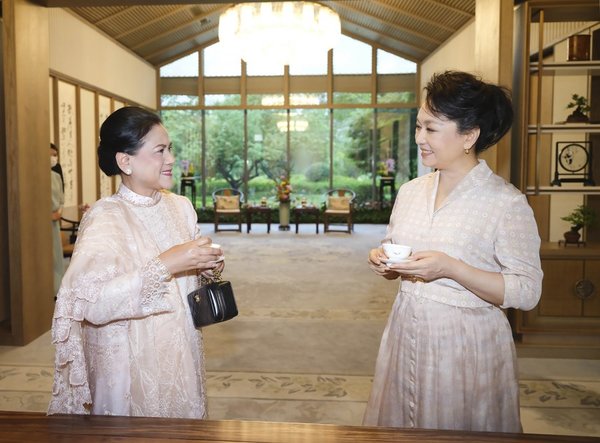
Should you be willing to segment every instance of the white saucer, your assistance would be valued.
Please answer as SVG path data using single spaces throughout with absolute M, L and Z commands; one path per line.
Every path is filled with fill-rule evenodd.
M 384 258 L 380 260 L 383 261 L 381 262 L 388 264 L 394 264 L 405 263 L 413 261 L 412 259 L 398 259 Z

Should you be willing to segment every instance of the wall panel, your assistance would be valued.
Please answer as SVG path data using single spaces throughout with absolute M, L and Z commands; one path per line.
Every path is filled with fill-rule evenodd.
M 96 201 L 98 193 L 97 184 L 98 167 L 97 164 L 97 141 L 95 115 L 95 96 L 94 92 L 81 88 L 79 108 L 80 107 L 81 154 L 81 170 L 82 192 L 81 202 L 91 204 Z

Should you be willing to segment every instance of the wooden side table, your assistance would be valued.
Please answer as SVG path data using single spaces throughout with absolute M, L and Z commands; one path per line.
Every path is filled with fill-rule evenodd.
M 185 196 L 188 188 L 190 189 L 191 193 L 191 200 L 194 208 L 196 208 L 196 182 L 201 178 L 198 176 L 191 177 L 182 177 L 180 183 L 180 194 Z
M 292 214 L 294 218 L 295 228 L 296 235 L 298 232 L 300 219 L 304 213 L 309 216 L 314 216 L 315 220 L 316 228 L 316 233 L 319 234 L 320 213 L 320 209 L 315 206 L 297 206 L 292 209 Z
M 266 218 L 267 226 L 267 233 L 270 233 L 271 223 L 271 215 L 272 211 L 270 207 L 266 206 L 247 206 L 246 211 L 247 233 L 249 233 L 251 229 L 252 220 L 253 214 L 265 214 Z
M 395 202 L 394 201 L 396 189 L 395 191 L 395 177 L 380 177 L 379 188 L 379 199 L 382 203 L 384 199 L 384 192 L 386 187 L 390 187 L 391 199 L 390 197 L 391 202 Z

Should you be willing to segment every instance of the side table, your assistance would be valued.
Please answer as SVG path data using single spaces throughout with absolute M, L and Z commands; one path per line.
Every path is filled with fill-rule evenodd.
M 201 177 L 197 176 L 193 176 L 191 177 L 181 177 L 180 186 L 180 194 L 185 196 L 188 188 L 190 189 L 191 193 L 191 200 L 194 208 L 196 208 L 196 182 L 200 180 Z
M 272 209 L 267 206 L 247 206 L 246 211 L 247 233 L 249 233 L 251 229 L 252 220 L 253 214 L 264 214 L 266 217 L 267 229 L 267 233 L 270 233 L 271 223 L 271 217 Z
M 315 217 L 316 231 L 317 235 L 319 233 L 320 213 L 320 208 L 313 206 L 295 206 L 291 211 L 294 218 L 295 228 L 296 235 L 298 232 L 300 220 L 303 214 L 305 214 L 310 217 L 311 216 Z
M 386 187 L 390 187 L 390 199 L 393 204 L 395 197 L 395 177 L 380 177 L 379 188 L 379 199 L 382 203 L 384 199 L 384 192 Z

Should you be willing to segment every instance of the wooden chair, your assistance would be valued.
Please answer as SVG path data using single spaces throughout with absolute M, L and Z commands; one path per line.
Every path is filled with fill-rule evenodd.
M 79 227 L 79 223 L 63 218 L 62 217 L 60 221 L 61 225 L 61 229 L 60 227 L 63 252 L 63 257 L 71 257 L 73 252 L 74 246 L 77 236 L 78 229 Z
M 229 188 L 224 188 L 214 191 L 212 195 L 214 208 L 214 228 L 215 232 L 224 231 L 237 231 L 242 232 L 242 215 L 241 206 L 243 202 L 243 193 L 237 189 Z M 224 224 L 228 221 L 222 221 L 222 218 L 237 220 L 238 228 L 236 229 L 220 229 L 218 224 Z
M 68 233 L 62 230 L 61 231 L 61 237 L 62 243 L 63 257 L 70 257 L 72 256 L 74 247 L 74 243 L 70 243 L 70 237 Z
M 326 200 L 324 203 L 324 232 L 346 232 L 351 234 L 353 230 L 353 223 L 352 219 L 353 207 L 353 202 L 356 195 L 354 191 L 342 188 L 338 188 L 330 190 L 325 194 Z M 337 219 L 343 219 L 347 224 L 347 229 L 342 231 L 330 229 L 330 218 Z

